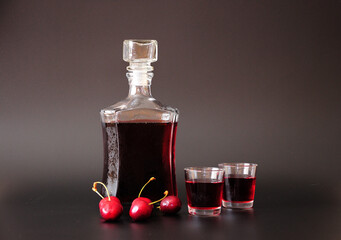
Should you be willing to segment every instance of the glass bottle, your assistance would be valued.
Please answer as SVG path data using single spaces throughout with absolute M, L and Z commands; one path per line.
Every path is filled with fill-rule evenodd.
M 175 143 L 178 118 L 179 114 L 177 109 L 162 104 L 151 96 L 151 81 L 153 76 L 151 63 L 157 61 L 157 40 L 125 40 L 123 43 L 123 60 L 129 62 L 128 71 L 126 75 L 128 79 L 130 88 L 127 98 L 113 105 L 101 110 L 101 116 L 103 133 L 104 153 L 104 159 L 103 182 L 106 184 L 111 195 L 119 197 L 123 203 L 128 203 L 134 200 L 138 195 L 141 188 L 152 176 L 157 179 L 150 183 L 143 192 L 142 196 L 150 198 L 152 200 L 158 199 L 163 196 L 163 191 L 168 190 L 170 195 L 177 195 L 177 190 L 175 172 Z

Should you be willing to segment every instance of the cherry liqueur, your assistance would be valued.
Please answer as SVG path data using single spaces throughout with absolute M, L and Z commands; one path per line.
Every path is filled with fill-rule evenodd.
M 158 50 L 157 41 L 153 40 L 125 40 L 123 43 L 123 60 L 129 63 L 126 74 L 129 84 L 129 92 L 127 97 L 123 100 L 100 111 L 101 117 L 103 133 L 104 155 L 104 161 L 103 182 L 107 185 L 110 195 L 118 197 L 124 203 L 132 202 L 138 195 L 141 188 L 152 176 L 157 179 L 150 183 L 144 190 L 142 195 L 153 200 L 159 199 L 165 190 L 169 190 L 169 195 L 173 195 L 177 196 L 177 189 L 175 173 L 175 144 L 178 118 L 179 114 L 177 109 L 164 105 L 155 99 L 151 93 L 151 83 L 153 76 L 153 68 L 150 64 L 157 61 L 157 54 Z

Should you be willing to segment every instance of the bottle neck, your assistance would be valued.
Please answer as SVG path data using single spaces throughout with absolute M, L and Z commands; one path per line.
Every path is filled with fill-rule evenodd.
M 139 96 L 152 97 L 151 92 L 151 84 L 152 78 L 154 74 L 152 73 L 153 67 L 149 65 L 151 64 L 149 63 L 130 63 L 130 64 L 127 68 L 128 71 L 126 75 L 128 79 L 130 87 L 128 97 L 135 96 Z
M 151 97 L 152 97 L 151 92 L 151 85 L 138 85 L 130 84 L 129 93 L 128 97 L 136 96 Z

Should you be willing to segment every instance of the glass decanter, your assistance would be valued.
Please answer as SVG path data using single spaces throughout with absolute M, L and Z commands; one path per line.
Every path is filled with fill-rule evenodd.
M 125 40 L 123 43 L 123 60 L 129 62 L 128 71 L 126 75 L 128 79 L 130 88 L 127 98 L 113 105 L 101 110 L 101 116 L 103 133 L 104 153 L 104 159 L 103 182 L 106 184 L 111 195 L 119 197 L 123 203 L 128 203 L 134 200 L 138 195 L 141 188 L 151 177 L 157 178 L 147 186 L 143 192 L 142 196 L 150 198 L 152 200 L 158 199 L 163 196 L 163 191 L 168 190 L 170 195 L 177 195 L 177 190 L 175 172 L 175 143 L 178 118 L 179 114 L 177 109 L 162 104 L 151 96 L 151 81 L 153 76 L 151 63 L 157 61 L 157 41 L 153 40 Z

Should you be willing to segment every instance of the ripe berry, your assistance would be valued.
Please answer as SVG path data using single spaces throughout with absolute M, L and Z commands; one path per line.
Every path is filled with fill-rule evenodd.
M 113 197 L 110 197 L 111 200 L 110 201 L 108 197 L 103 199 L 102 199 L 99 204 L 99 208 L 100 214 L 104 220 L 115 220 L 119 218 L 122 215 L 123 211 L 123 207 L 119 201 L 117 201 L 113 200 Z
M 133 202 L 130 209 L 129 214 L 133 221 L 136 221 L 145 219 L 151 216 L 152 210 L 152 205 L 150 205 L 145 201 L 141 199 L 138 198 L 133 201 Z
M 165 196 L 161 199 L 153 202 L 148 198 L 142 197 L 140 197 L 143 190 L 149 182 L 155 180 L 155 179 L 153 176 L 142 188 L 137 198 L 133 201 L 130 209 L 129 214 L 133 221 L 137 221 L 146 219 L 146 218 L 150 217 L 153 209 L 153 204 L 154 204 L 160 201 L 165 198 L 168 194 L 168 190 L 164 192 Z
M 123 207 L 120 201 L 117 197 L 111 196 L 110 197 L 109 192 L 107 188 L 103 183 L 99 182 L 94 182 L 92 190 L 98 194 L 102 199 L 99 204 L 99 209 L 101 217 L 105 220 L 115 220 L 119 218 L 122 215 L 123 211 Z M 108 197 L 104 198 L 97 190 L 96 186 L 98 183 L 102 185 L 103 185 L 107 192 Z
M 181 201 L 178 197 L 174 196 L 169 196 L 167 197 L 161 201 L 160 206 L 161 213 L 162 212 L 166 214 L 174 214 L 178 212 L 181 208 Z

